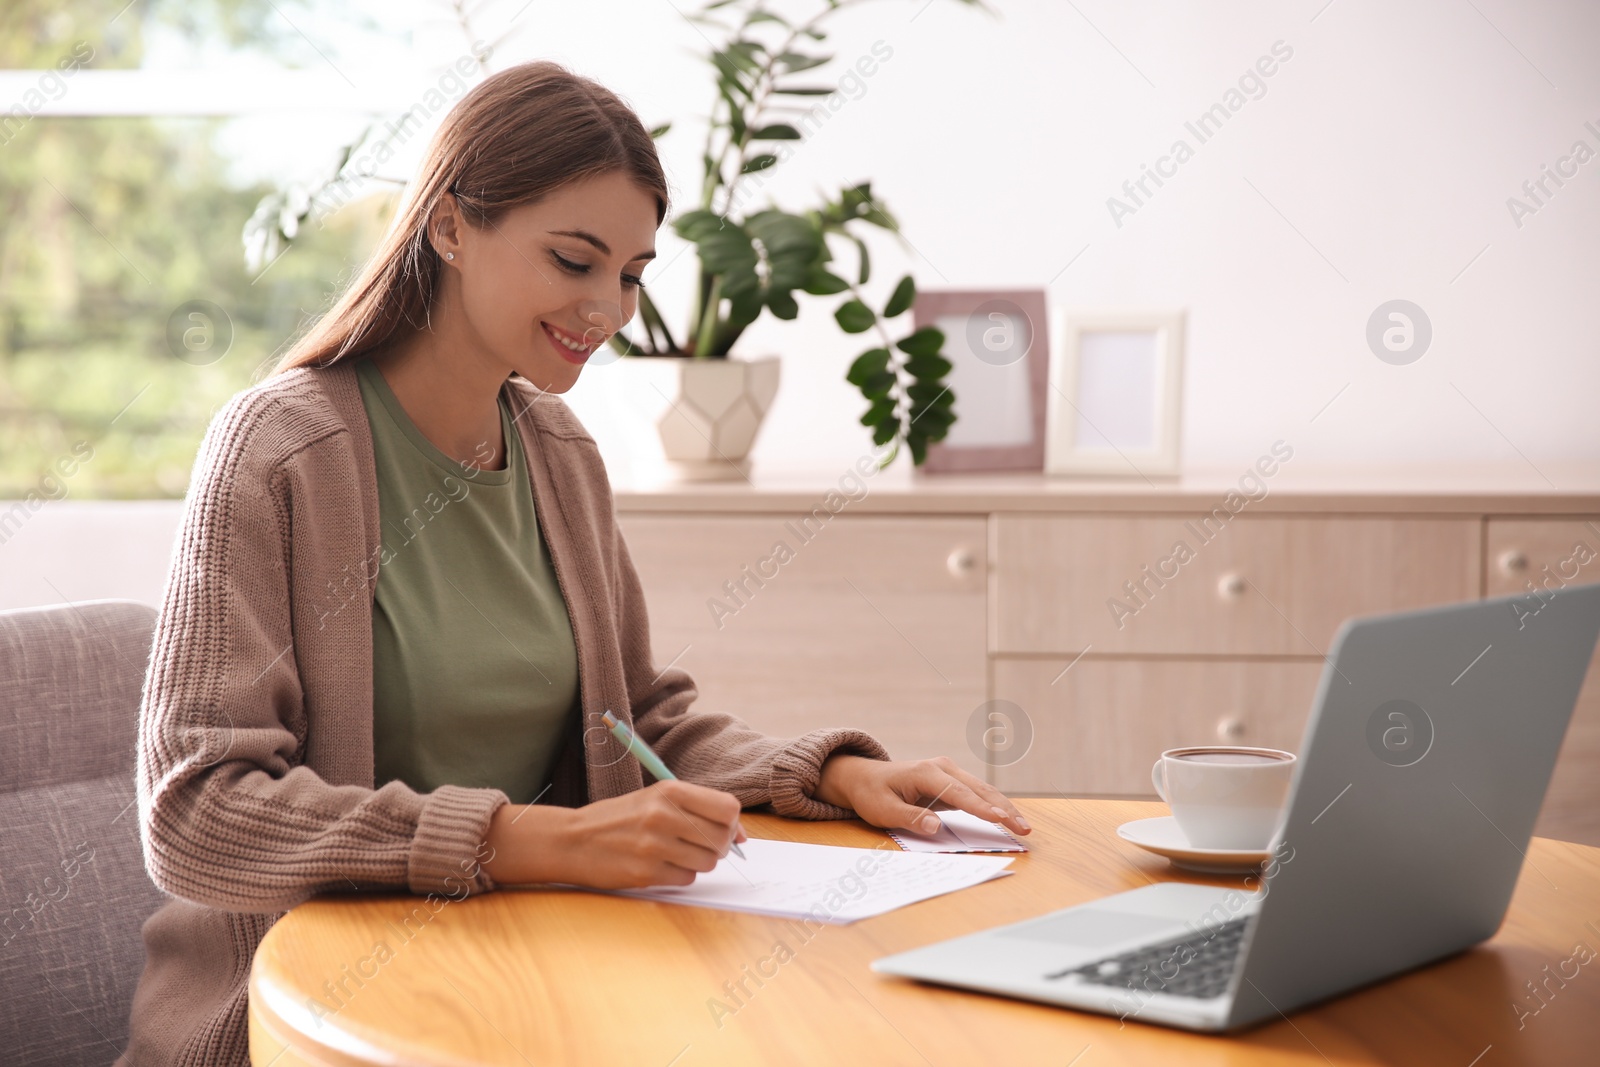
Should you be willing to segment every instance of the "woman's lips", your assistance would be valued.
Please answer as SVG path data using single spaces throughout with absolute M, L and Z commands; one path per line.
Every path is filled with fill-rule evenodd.
M 581 353 L 568 348 L 561 339 L 568 336 L 557 331 L 545 323 L 541 323 L 541 327 L 547 335 L 551 345 L 559 355 L 567 361 L 581 367 L 597 346 L 591 346 L 585 351 Z M 569 337 L 568 339 L 577 340 Z

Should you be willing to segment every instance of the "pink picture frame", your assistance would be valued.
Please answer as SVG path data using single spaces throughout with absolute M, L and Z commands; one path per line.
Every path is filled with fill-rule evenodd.
M 937 326 L 947 334 L 943 354 L 955 365 L 945 380 L 955 394 L 956 421 L 943 441 L 929 442 L 924 463 L 914 470 L 929 474 L 996 471 L 1043 471 L 1045 457 L 1049 350 L 1047 303 L 1045 290 L 951 290 L 918 292 L 913 308 L 914 327 Z M 964 320 L 952 336 L 952 319 Z

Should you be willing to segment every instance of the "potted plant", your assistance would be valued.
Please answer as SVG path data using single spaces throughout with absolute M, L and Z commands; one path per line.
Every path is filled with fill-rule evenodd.
M 870 258 L 859 228 L 870 225 L 900 237 L 898 222 L 865 180 L 798 214 L 770 206 L 747 212 L 742 207 L 769 170 L 787 158 L 838 87 L 794 78 L 835 58 L 812 50 L 827 37 L 819 24 L 834 12 L 863 0 L 819 0 L 823 8 L 802 22 L 768 9 L 769 0 L 711 0 L 687 19 L 724 35 L 706 56 L 717 85 L 702 155 L 703 181 L 699 205 L 671 220 L 674 232 L 695 245 L 700 275 L 681 340 L 642 289 L 633 336 L 615 334 L 608 342 L 620 355 L 678 360 L 678 388 L 658 426 L 667 457 L 684 477 L 739 477 L 747 467 L 747 454 L 778 386 L 778 358 L 729 359 L 739 337 L 765 310 L 786 321 L 799 316 L 797 293 L 841 297 L 833 316 L 844 333 L 874 335 L 845 374 L 868 404 L 859 421 L 871 429 L 875 445 L 894 444 L 879 461 L 880 468 L 893 462 L 903 443 L 920 466 L 928 443 L 942 439 L 955 420 L 954 395 L 944 380 L 953 365 L 942 355 L 944 333 L 931 325 L 895 337 L 888 323 L 911 308 L 917 291 L 909 273 L 901 278 L 883 307 L 874 310 L 861 290 L 871 276 Z M 251 261 L 270 261 L 292 238 L 323 190 L 295 188 L 269 193 L 244 231 Z M 829 239 L 846 239 L 856 251 L 853 270 L 834 271 Z M 324 187 L 350 180 L 342 171 L 366 135 L 344 149 Z M 667 122 L 650 131 L 658 139 L 672 128 Z M 957 1 L 987 11 L 982 0 Z
M 943 380 L 952 365 L 942 354 L 944 333 L 931 326 L 893 337 L 888 322 L 912 307 L 916 287 L 910 274 L 903 276 L 882 308 L 875 311 L 859 288 L 870 279 L 871 265 L 866 243 L 856 229 L 871 225 L 899 236 L 898 222 L 865 181 L 807 211 L 794 213 L 770 206 L 746 213 L 741 206 L 766 172 L 787 158 L 838 86 L 803 83 L 794 78 L 833 59 L 812 49 L 826 37 L 819 24 L 851 0 L 831 0 L 807 21 L 793 22 L 768 9 L 766 0 L 714 0 L 689 18 L 724 34 L 706 57 L 717 83 L 706 136 L 700 203 L 672 220 L 673 230 L 697 248 L 699 275 L 687 328 L 680 343 L 646 293 L 640 296 L 638 337 L 613 336 L 610 342 L 623 355 L 682 358 L 679 392 L 659 423 L 664 449 L 681 470 L 712 477 L 738 474 L 778 384 L 778 359 L 729 360 L 740 334 L 765 311 L 790 321 L 800 314 L 796 293 L 842 297 L 833 314 L 846 334 L 874 333 L 873 343 L 855 359 L 846 375 L 868 404 L 860 419 L 878 445 L 894 443 L 879 465 L 891 464 L 903 443 L 920 465 L 928 442 L 941 439 L 955 420 L 954 395 Z M 849 272 L 835 272 L 829 238 L 846 238 L 854 247 L 857 261 Z M 657 138 L 669 131 L 670 123 L 651 130 Z M 982 0 L 960 0 L 981 9 Z

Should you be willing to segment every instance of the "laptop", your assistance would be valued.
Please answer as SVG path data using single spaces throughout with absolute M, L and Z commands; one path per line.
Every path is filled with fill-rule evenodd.
M 1600 634 L 1600 585 L 1589 585 L 1344 621 L 1326 659 L 1280 822 L 1261 872 L 1235 887 L 1164 882 L 872 961 L 876 972 L 1197 1031 L 1239 1030 L 1455 954 L 1494 935 L 1505 915 L 1569 720 Z

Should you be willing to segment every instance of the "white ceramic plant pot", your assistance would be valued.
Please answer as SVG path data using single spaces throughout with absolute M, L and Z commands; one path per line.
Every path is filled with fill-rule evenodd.
M 748 454 L 777 391 L 780 361 L 775 355 L 751 360 L 678 358 L 677 389 L 657 424 L 669 471 L 680 480 L 721 480 L 747 478 L 749 467 Z

